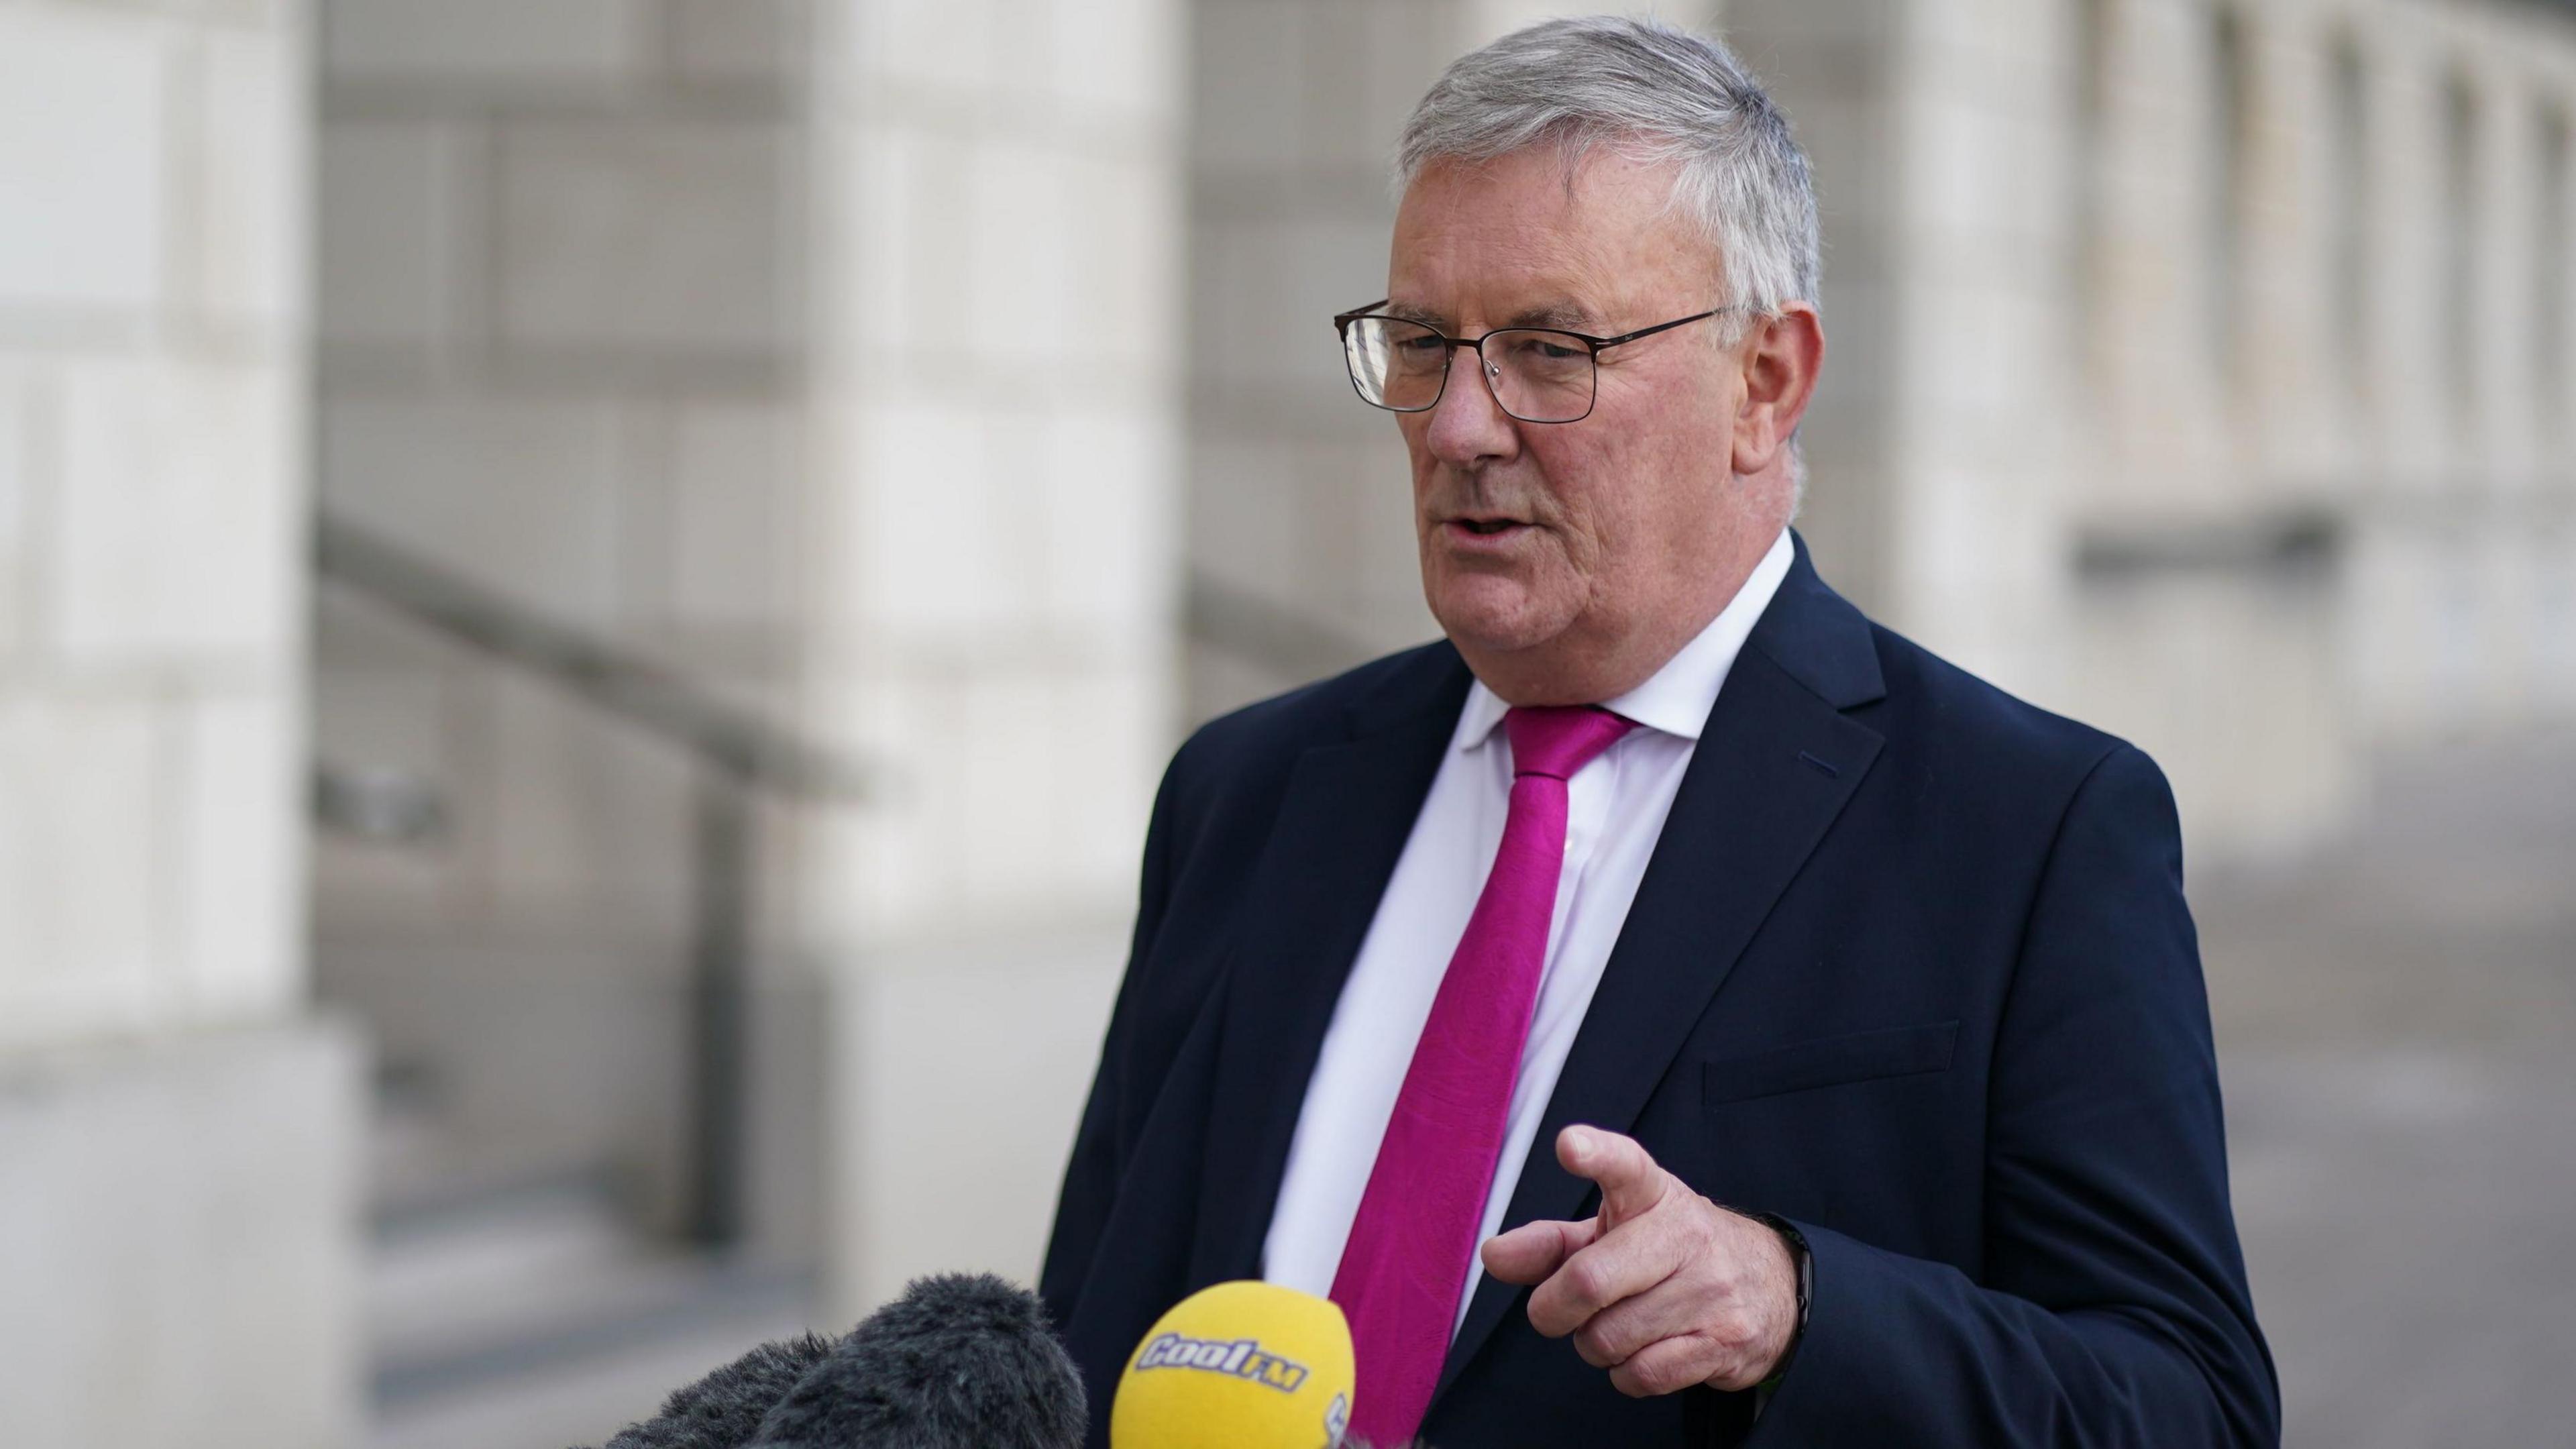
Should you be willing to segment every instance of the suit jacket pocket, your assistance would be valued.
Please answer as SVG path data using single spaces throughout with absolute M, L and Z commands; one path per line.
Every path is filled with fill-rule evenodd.
M 1704 1106 L 1888 1077 L 1945 1071 L 1951 1062 L 1959 1020 L 1883 1029 L 1793 1043 L 1755 1053 L 1708 1060 L 1702 1064 Z

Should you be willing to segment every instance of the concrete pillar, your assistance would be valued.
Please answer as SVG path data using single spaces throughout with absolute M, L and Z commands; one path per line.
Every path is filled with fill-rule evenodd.
M 202 7 L 42 3 L 0 6 L 0 598 L 0 1282 L 0 1417 L 13 1441 L 68 1446 L 338 1446 L 354 1426 L 358 1369 L 352 1337 L 358 1051 L 346 1035 L 311 1019 L 304 959 L 304 692 L 306 12 L 282 0 Z
M 818 6 L 811 58 L 811 259 L 810 518 L 803 549 L 804 717 L 823 737 L 880 765 L 886 789 L 868 809 L 822 822 L 796 872 L 795 932 L 836 973 L 835 1076 L 828 1121 L 833 1298 L 846 1318 L 932 1268 L 987 1267 L 1031 1279 L 1122 954 L 1145 818 L 1172 732 L 1184 366 L 1242 345 L 1184 325 L 1182 15 L 1176 1 L 847 3 Z

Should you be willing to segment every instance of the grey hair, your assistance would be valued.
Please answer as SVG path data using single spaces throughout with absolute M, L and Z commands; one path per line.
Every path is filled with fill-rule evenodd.
M 1767 93 L 1723 44 L 1652 20 L 1599 16 L 1548 21 L 1514 32 L 1454 61 L 1417 105 L 1403 129 L 1397 156 L 1397 186 L 1406 188 L 1433 161 L 1489 161 L 1544 142 L 1560 146 L 1570 167 L 1597 146 L 1649 163 L 1674 162 L 1680 167 L 1670 204 L 1687 212 L 1717 248 L 1728 306 L 1772 316 L 1788 301 L 1817 301 L 1821 265 L 1815 195 L 1808 161 Z

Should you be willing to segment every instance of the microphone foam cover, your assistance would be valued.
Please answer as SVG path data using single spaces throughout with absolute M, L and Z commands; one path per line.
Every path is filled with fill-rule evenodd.
M 1266 1282 L 1245 1280 L 1216 1284 L 1184 1299 L 1153 1325 L 1126 1364 L 1112 1407 L 1110 1449 L 1330 1449 L 1339 1445 L 1349 1422 L 1355 1373 L 1351 1334 L 1340 1308 L 1325 1299 Z
M 1045 1308 L 1036 1295 L 990 1274 L 944 1274 L 919 1279 L 860 1324 L 779 1399 L 747 1443 L 749 1449 L 1080 1449 L 1089 1418 L 1080 1373 L 1048 1324 Z
M 670 1395 L 656 1418 L 631 1425 L 609 1441 L 605 1449 L 738 1449 L 751 1438 L 770 1409 L 831 1351 L 826 1341 L 810 1333 L 762 1345 Z

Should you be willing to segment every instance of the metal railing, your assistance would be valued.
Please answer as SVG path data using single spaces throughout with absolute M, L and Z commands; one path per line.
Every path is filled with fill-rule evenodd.
M 699 766 L 693 821 L 693 922 L 690 947 L 692 1081 L 688 1221 L 691 1238 L 710 1248 L 732 1244 L 742 1233 L 748 971 L 753 942 L 752 897 L 756 842 L 751 811 L 753 791 L 804 800 L 856 803 L 869 795 L 869 772 L 725 700 L 665 665 L 503 595 L 371 530 L 322 510 L 314 523 L 314 565 L 319 576 L 685 751 Z M 363 830 L 385 821 L 400 839 L 407 822 L 442 819 L 443 805 L 407 785 L 323 770 L 316 779 L 315 807 L 324 820 Z

